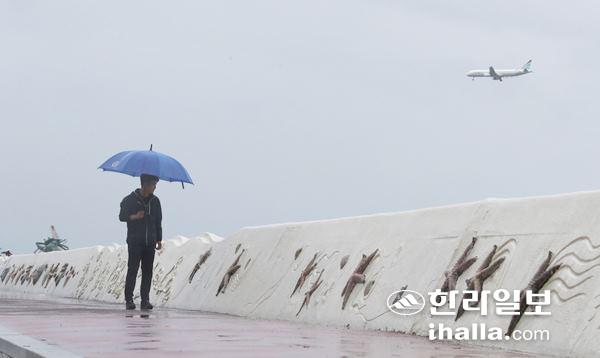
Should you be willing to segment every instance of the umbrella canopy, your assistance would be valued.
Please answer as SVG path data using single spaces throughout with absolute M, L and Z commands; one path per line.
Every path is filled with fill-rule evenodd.
M 152 145 L 149 150 L 125 151 L 114 155 L 97 168 L 99 169 L 126 174 L 137 177 L 143 174 L 153 175 L 165 181 L 186 183 L 193 184 L 192 180 L 186 169 L 175 159 L 167 155 L 152 150 Z

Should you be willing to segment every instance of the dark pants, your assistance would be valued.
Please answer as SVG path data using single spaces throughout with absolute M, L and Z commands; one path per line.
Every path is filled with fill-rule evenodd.
M 136 279 L 141 261 L 142 274 L 140 294 L 142 302 L 149 302 L 149 296 L 152 278 L 153 264 L 155 254 L 155 250 L 154 246 L 147 247 L 141 246 L 128 245 L 128 268 L 125 286 L 125 301 L 133 301 L 133 292 L 135 287 Z

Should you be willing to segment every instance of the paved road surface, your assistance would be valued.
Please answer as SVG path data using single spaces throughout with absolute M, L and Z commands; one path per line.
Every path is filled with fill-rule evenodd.
M 426 338 L 398 334 L 313 326 L 279 321 L 253 320 L 225 315 L 183 310 L 157 309 L 148 314 L 138 311 L 125 311 L 121 305 L 71 300 L 49 300 L 4 298 L 0 294 L 0 325 L 77 354 L 92 357 L 151 357 L 168 356 L 180 358 L 191 357 L 385 357 L 528 357 L 523 355 L 490 349 L 461 346 L 438 342 L 431 342 Z

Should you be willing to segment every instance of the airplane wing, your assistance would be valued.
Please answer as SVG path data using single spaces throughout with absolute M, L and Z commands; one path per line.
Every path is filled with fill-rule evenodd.
M 497 74 L 497 73 L 491 65 L 489 68 L 489 70 L 490 76 L 493 77 L 494 80 L 497 80 L 502 81 L 502 80 L 501 76 Z

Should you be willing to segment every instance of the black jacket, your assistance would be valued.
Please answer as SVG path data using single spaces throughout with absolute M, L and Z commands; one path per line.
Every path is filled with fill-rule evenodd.
M 120 209 L 119 220 L 127 223 L 127 244 L 139 246 L 149 246 L 153 247 L 157 241 L 162 241 L 162 213 L 160 201 L 157 196 L 151 195 L 146 198 L 141 196 L 139 188 L 123 199 L 120 205 Z M 144 219 L 130 220 L 130 216 L 137 213 L 139 211 L 144 211 Z

